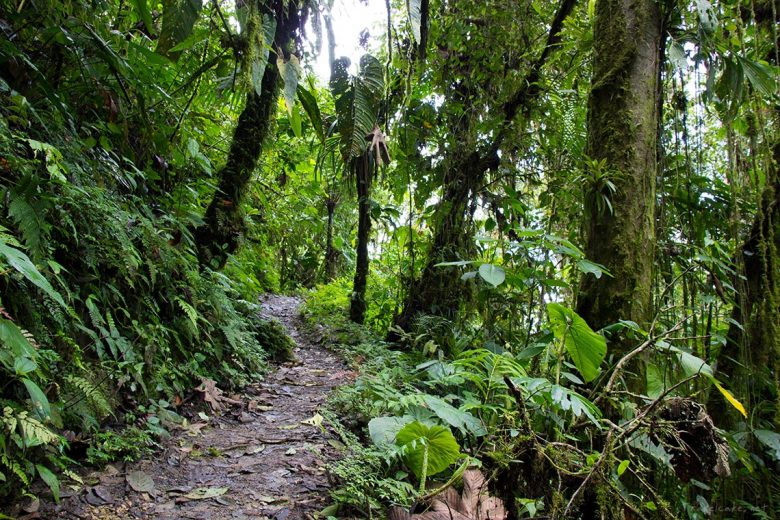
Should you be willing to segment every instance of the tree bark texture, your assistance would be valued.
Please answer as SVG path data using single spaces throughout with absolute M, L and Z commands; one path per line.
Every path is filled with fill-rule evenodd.
M 367 308 L 366 295 L 367 278 L 369 270 L 368 242 L 370 237 L 371 225 L 370 189 L 372 178 L 372 170 L 373 166 L 368 151 L 355 159 L 355 177 L 358 200 L 358 227 L 356 251 L 356 266 L 350 305 L 350 319 L 354 322 L 360 324 L 364 323 Z
M 613 195 L 602 182 L 594 181 L 585 194 L 585 233 L 587 258 L 607 266 L 613 277 L 585 275 L 582 280 L 577 302 L 577 311 L 593 328 L 598 329 L 622 319 L 631 320 L 646 326 L 652 318 L 652 275 L 654 260 L 654 222 L 655 188 L 657 169 L 657 131 L 659 86 L 658 81 L 661 62 L 661 17 L 655 0 L 598 0 L 596 6 L 593 76 L 588 111 L 588 133 L 587 154 L 592 160 L 605 161 L 607 175 L 617 189 Z M 631 345 L 618 338 L 611 344 L 617 353 L 625 352 Z M 604 195 L 610 198 L 612 210 L 599 201 Z
M 261 82 L 261 91 L 259 95 L 253 90 L 247 94 L 246 103 L 234 132 L 226 163 L 219 173 L 218 186 L 204 216 L 204 224 L 196 230 L 195 236 L 201 265 L 219 269 L 223 267 L 229 255 L 236 251 L 242 240 L 246 225 L 240 206 L 249 188 L 276 111 L 280 79 L 275 53 L 270 53 Z M 286 49 L 293 40 L 304 18 L 294 5 L 284 0 L 275 0 L 268 5 L 261 3 L 261 13 L 274 15 L 277 23 L 274 38 L 274 50 Z

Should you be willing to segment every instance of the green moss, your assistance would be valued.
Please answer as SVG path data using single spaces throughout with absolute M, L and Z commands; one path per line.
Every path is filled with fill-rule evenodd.
M 259 320 L 255 327 L 255 334 L 258 341 L 274 361 L 280 362 L 289 361 L 294 359 L 293 350 L 296 344 L 288 334 L 285 327 L 278 321 L 274 319 L 268 320 Z

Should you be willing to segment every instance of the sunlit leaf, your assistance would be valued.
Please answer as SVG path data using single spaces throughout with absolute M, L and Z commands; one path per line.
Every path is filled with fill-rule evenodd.
M 747 412 L 745 408 L 740 401 L 739 401 L 727 390 L 716 381 L 712 381 L 716 387 L 731 405 L 736 409 L 747 419 Z
M 565 346 L 575 365 L 582 375 L 585 381 L 589 382 L 596 378 L 600 372 L 600 365 L 606 356 L 607 348 L 604 337 L 594 332 L 586 322 L 572 310 L 556 303 L 547 304 L 547 309 L 553 331 L 557 339 L 564 342 Z
M 496 287 L 504 282 L 506 275 L 504 269 L 499 266 L 491 264 L 482 264 L 479 268 L 479 276 L 494 287 Z

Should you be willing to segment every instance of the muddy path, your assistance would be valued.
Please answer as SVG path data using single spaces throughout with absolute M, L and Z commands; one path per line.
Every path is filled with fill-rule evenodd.
M 277 367 L 269 373 L 263 382 L 248 387 L 239 395 L 222 395 L 221 412 L 213 412 L 202 402 L 201 409 L 209 411 L 207 419 L 195 414 L 187 428 L 176 430 L 154 457 L 133 463 L 108 465 L 105 469 L 85 474 L 85 485 L 77 490 L 63 488 L 63 499 L 58 506 L 42 503 L 40 509 L 29 514 L 27 518 L 109 519 L 126 518 L 183 519 L 263 519 L 289 520 L 310 518 L 328 504 L 328 482 L 324 465 L 338 456 L 336 438 L 322 426 L 317 412 L 331 390 L 352 376 L 338 357 L 305 336 L 298 316 L 299 298 L 272 295 L 262 301 L 262 315 L 279 319 L 286 327 L 297 345 L 294 351 L 297 361 Z

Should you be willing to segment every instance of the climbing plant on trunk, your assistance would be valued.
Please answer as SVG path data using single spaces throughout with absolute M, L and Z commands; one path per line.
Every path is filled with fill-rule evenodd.
M 494 6 L 486 7 L 485 19 L 462 20 L 454 9 L 454 21 L 437 20 L 440 24 L 451 23 L 451 27 L 439 27 L 443 76 L 440 80 L 443 85 L 445 101 L 444 114 L 450 119 L 448 129 L 452 136 L 448 143 L 438 145 L 444 150 L 441 162 L 442 180 L 441 197 L 432 220 L 433 236 L 422 275 L 411 285 L 402 311 L 395 319 L 395 325 L 406 330 L 418 314 L 433 314 L 452 318 L 469 298 L 469 291 L 460 280 L 460 273 L 455 267 L 439 267 L 440 263 L 455 260 L 468 259 L 474 250 L 473 231 L 469 228 L 477 197 L 490 172 L 495 172 L 501 164 L 500 151 L 517 131 L 516 120 L 520 114 L 529 115 L 531 103 L 541 92 L 539 84 L 543 67 L 560 44 L 564 22 L 576 5 L 576 0 L 562 0 L 555 12 L 541 50 L 519 81 L 515 80 L 520 59 L 514 58 L 506 64 L 505 56 L 519 56 L 529 53 L 529 48 L 523 43 L 530 38 L 523 34 L 524 24 L 504 26 L 498 24 L 509 19 Z M 491 57 L 486 57 L 475 50 L 470 54 L 462 54 L 446 48 L 457 33 L 462 31 L 473 48 L 473 33 L 482 33 L 488 42 L 511 34 L 514 51 L 501 56 L 501 64 L 490 63 Z M 486 119 L 492 119 L 493 136 L 486 144 L 481 134 Z M 502 90 L 502 80 L 511 82 Z M 498 75 L 490 69 L 500 67 Z M 492 48 L 484 49 L 493 56 Z

